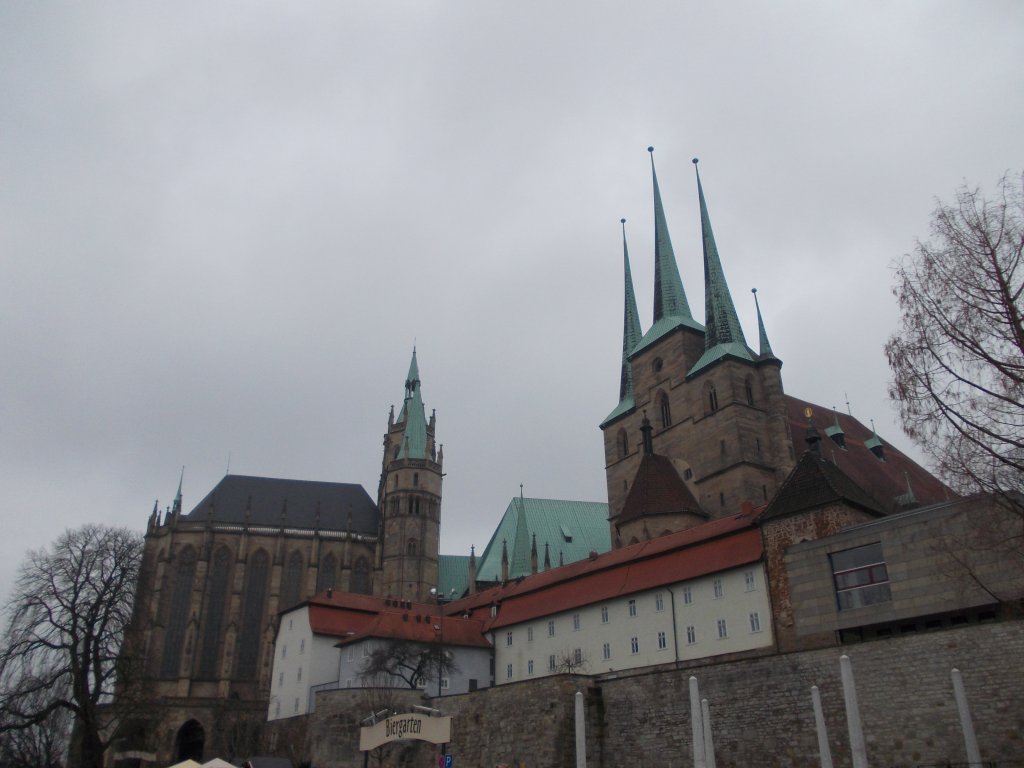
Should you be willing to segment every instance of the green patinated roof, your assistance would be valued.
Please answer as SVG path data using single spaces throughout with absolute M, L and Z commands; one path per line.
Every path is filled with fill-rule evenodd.
M 668 229 L 653 159 L 653 147 L 648 147 L 651 157 L 655 211 L 655 268 L 654 323 L 666 317 L 675 316 L 692 319 L 692 315 L 678 269 Z
M 416 352 L 414 347 L 408 376 L 405 383 L 406 395 L 399 418 L 399 423 L 404 421 L 406 425 L 403 435 L 398 458 L 427 459 L 427 441 L 426 420 L 424 406 L 421 398 L 420 385 Z
M 509 578 L 513 579 L 531 573 L 531 546 L 535 535 L 538 551 L 538 569 L 543 570 L 544 548 L 548 545 L 552 564 L 573 562 L 586 558 L 592 550 L 599 553 L 610 551 L 611 545 L 608 518 L 608 505 L 604 503 L 514 497 L 510 503 L 477 565 L 477 577 L 479 581 L 498 581 L 501 577 L 502 541 L 506 542 L 509 549 Z M 572 540 L 566 541 L 566 531 Z M 525 523 L 525 530 L 519 530 Z
M 620 402 L 628 398 L 632 399 L 633 393 L 632 367 L 629 361 L 629 355 L 639 342 L 642 335 L 631 274 L 628 250 L 624 229 L 625 219 L 622 219 L 623 235 L 624 281 L 624 313 L 622 362 L 620 382 Z
M 468 589 L 468 582 L 469 556 L 463 555 L 439 555 L 438 562 L 438 574 L 439 590 L 444 600 L 462 597 Z
M 601 422 L 600 427 L 604 427 L 619 417 L 634 410 L 635 406 L 634 396 L 632 394 L 627 398 L 623 399 L 619 403 L 605 419 Z
M 705 326 L 706 330 L 705 345 L 709 350 L 718 345 L 735 343 L 746 344 L 724 273 L 713 232 L 700 177 L 696 157 L 694 163 L 697 180 L 703 244 L 705 284 L 705 303 L 706 309 Z
M 669 333 L 679 327 L 686 327 L 703 333 L 705 329 L 702 325 L 691 317 L 671 316 L 658 320 L 643 336 L 638 344 L 631 352 L 631 356 L 650 346 Z
M 754 362 L 755 356 L 745 343 L 734 342 L 725 344 L 719 344 L 709 349 L 702 355 L 688 372 L 687 377 L 692 376 L 716 362 L 727 357 Z

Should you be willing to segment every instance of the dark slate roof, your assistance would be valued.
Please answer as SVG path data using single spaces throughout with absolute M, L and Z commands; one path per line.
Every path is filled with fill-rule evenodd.
M 798 455 L 806 449 L 807 420 L 804 413 L 806 407 L 813 409 L 812 423 L 822 437 L 821 444 L 822 457 L 832 462 L 847 476 L 879 502 L 887 513 L 901 511 L 907 508 L 902 503 L 908 491 L 908 481 L 916 503 L 922 506 L 947 500 L 957 495 L 924 468 L 890 445 L 883 442 L 885 461 L 879 460 L 865 444 L 872 438 L 873 430 L 849 415 L 785 394 L 788 417 L 795 451 Z M 839 447 L 827 435 L 827 431 L 837 420 L 845 436 L 845 449 Z
M 196 506 L 184 519 L 203 522 L 210 518 L 217 522 L 244 524 L 247 520 L 247 508 L 251 502 L 251 512 L 248 517 L 250 525 L 312 529 L 317 527 L 317 513 L 319 508 L 319 528 L 325 530 L 346 531 L 349 512 L 352 517 L 352 533 L 374 535 L 378 533 L 379 513 L 376 506 L 363 487 L 357 484 L 296 480 L 236 475 L 226 475 Z M 282 522 L 282 510 L 285 514 Z
M 805 452 L 778 492 L 759 517 L 761 521 L 819 508 L 832 503 L 841 502 L 856 506 L 878 516 L 886 514 L 883 506 L 848 476 L 831 462 L 810 451 Z
M 707 518 L 707 514 L 703 512 L 686 483 L 681 479 L 671 460 L 664 456 L 656 454 L 644 454 L 621 511 L 615 521 L 623 522 L 652 515 L 688 512 Z

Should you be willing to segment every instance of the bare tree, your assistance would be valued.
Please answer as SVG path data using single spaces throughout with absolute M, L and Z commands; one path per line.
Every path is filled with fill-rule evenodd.
M 63 764 L 67 751 L 72 716 L 67 709 L 58 709 L 50 712 L 45 719 L 29 727 L 5 730 L 0 741 L 0 762 L 7 768 L 58 768 Z M 34 694 L 38 705 L 44 704 L 43 698 L 50 692 L 39 691 Z
M 19 572 L 14 595 L 7 607 L 8 623 L 0 656 L 0 728 L 7 733 L 35 728 L 64 711 L 73 719 L 73 762 L 85 768 L 101 768 L 105 749 L 116 735 L 118 708 L 109 705 L 119 676 L 126 691 L 130 687 L 130 661 L 119 656 L 126 625 L 130 620 L 134 590 L 142 554 L 142 537 L 127 529 L 87 526 L 65 532 L 46 550 L 30 552 Z
M 886 352 L 893 375 L 889 393 L 898 406 L 904 430 L 927 453 L 941 478 L 957 491 L 991 491 L 1020 512 L 1019 495 L 1024 489 L 1024 287 L 1024 174 L 1002 178 L 996 198 L 987 200 L 978 189 L 961 186 L 952 205 L 939 202 L 931 219 L 931 238 L 897 264 L 894 291 L 901 311 L 901 328 L 887 341 Z
M 434 646 L 397 639 L 388 639 L 372 649 L 360 669 L 360 675 L 363 680 L 379 683 L 383 680 L 400 680 L 412 689 L 418 688 L 422 682 L 433 680 L 437 681 L 458 670 L 452 654 L 444 650 L 440 645 Z
M 574 674 L 586 673 L 590 667 L 588 655 L 579 648 L 571 650 L 567 648 L 560 651 L 555 657 L 555 661 L 554 672 Z

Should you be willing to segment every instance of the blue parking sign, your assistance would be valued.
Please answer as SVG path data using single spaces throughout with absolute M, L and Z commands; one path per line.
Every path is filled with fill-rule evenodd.
M 444 755 L 444 768 L 452 768 L 453 764 L 453 755 L 449 754 Z

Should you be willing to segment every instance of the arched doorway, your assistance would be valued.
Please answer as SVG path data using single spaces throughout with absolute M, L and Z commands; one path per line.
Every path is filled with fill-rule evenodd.
M 205 737 L 205 732 L 201 724 L 195 718 L 183 723 L 176 736 L 176 763 L 189 759 L 202 763 Z

